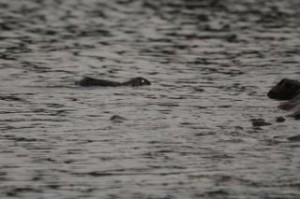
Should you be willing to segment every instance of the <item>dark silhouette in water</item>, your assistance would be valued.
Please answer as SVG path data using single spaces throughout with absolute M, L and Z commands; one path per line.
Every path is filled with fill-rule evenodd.
M 274 86 L 267 94 L 269 98 L 279 100 L 289 100 L 293 98 L 299 94 L 300 92 L 300 82 L 296 80 L 286 79 L 282 79 L 279 83 Z
M 114 115 L 110 117 L 110 119 L 112 122 L 119 123 L 123 122 L 127 119 L 119 115 Z
M 108 80 L 97 79 L 89 77 L 85 77 L 79 81 L 78 81 L 74 84 L 79 85 L 84 87 L 97 86 L 109 87 L 124 86 L 130 86 L 134 87 L 146 85 L 151 85 L 151 82 L 148 80 L 142 77 L 139 77 L 133 78 L 127 81 L 122 83 Z
M 293 112 L 290 116 L 294 117 L 296 119 L 300 119 L 300 82 L 295 80 L 286 79 L 282 79 L 279 83 L 272 88 L 267 95 L 269 97 L 273 99 L 282 100 L 289 100 L 286 102 L 284 102 L 279 105 L 279 108 L 285 110 L 292 110 Z

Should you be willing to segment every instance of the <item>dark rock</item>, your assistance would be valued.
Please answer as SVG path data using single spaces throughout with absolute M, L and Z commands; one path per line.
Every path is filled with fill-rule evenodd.
M 267 122 L 262 118 L 257 118 L 259 119 L 251 119 L 253 127 L 258 127 L 271 125 L 271 123 Z
M 300 82 L 296 80 L 286 79 L 282 79 L 279 83 L 274 86 L 268 93 L 267 96 L 272 99 L 281 100 L 289 100 L 293 98 L 300 93 Z
M 285 122 L 286 119 L 284 117 L 280 116 L 278 117 L 276 117 L 276 122 L 280 123 Z
M 295 135 L 297 136 L 292 136 L 287 138 L 288 141 L 295 142 L 299 142 L 300 140 L 300 135 Z
M 296 119 L 300 119 L 300 82 L 295 80 L 286 79 L 282 79 L 279 83 L 272 88 L 267 95 L 271 98 L 273 99 L 282 100 L 289 100 L 285 102 L 283 102 L 277 107 L 284 110 L 293 110 L 294 113 L 287 115 Z

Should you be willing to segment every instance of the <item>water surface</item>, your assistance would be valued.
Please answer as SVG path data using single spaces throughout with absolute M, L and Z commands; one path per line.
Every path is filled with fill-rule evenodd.
M 300 122 L 285 116 L 289 114 L 277 109 L 278 102 L 267 99 L 266 94 L 270 88 L 282 78 L 299 79 L 300 16 L 298 0 L 243 0 L 189 0 L 52 0 L 48 1 L 30 0 L 0 0 L 0 163 L 0 198 L 111 198 L 146 199 L 219 198 L 238 199 L 249 198 L 296 199 L 300 197 L 300 142 L 290 142 L 286 138 L 299 134 Z M 90 88 L 80 88 L 73 83 L 84 76 L 88 76 L 119 81 L 125 81 L 133 77 L 142 76 L 150 80 L 153 85 L 144 87 Z M 273 125 L 258 127 L 253 127 L 251 119 L 262 118 Z M 277 116 L 284 116 L 287 120 L 282 123 L 275 122 Z M 126 119 L 110 120 L 115 114 Z

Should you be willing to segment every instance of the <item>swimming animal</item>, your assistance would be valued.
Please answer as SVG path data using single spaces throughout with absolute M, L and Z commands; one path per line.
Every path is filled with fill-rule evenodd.
M 286 79 L 282 79 L 279 83 L 274 86 L 268 93 L 267 96 L 272 99 L 281 100 L 289 100 L 285 102 L 283 102 L 278 106 L 280 109 L 293 111 L 293 113 L 289 115 L 293 117 L 296 119 L 300 119 L 300 82 L 296 80 Z
M 85 87 L 98 86 L 107 87 L 126 86 L 130 86 L 134 87 L 146 85 L 151 85 L 151 82 L 148 80 L 142 77 L 136 77 L 129 80 L 125 82 L 121 82 L 123 83 L 107 80 L 98 79 L 90 77 L 84 77 L 84 78 L 74 83 L 77 85 Z

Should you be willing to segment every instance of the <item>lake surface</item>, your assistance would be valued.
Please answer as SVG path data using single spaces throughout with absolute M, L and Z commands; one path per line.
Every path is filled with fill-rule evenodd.
M 287 112 L 277 109 L 278 102 L 268 99 L 266 94 L 273 85 L 283 78 L 300 79 L 300 0 L 294 0 L 188 0 L 28 0 L 0 0 L 0 198 L 72 198 L 184 199 L 188 198 L 229 199 L 248 199 L 252 198 L 275 199 L 300 199 L 300 142 L 290 142 L 286 138 L 299 134 L 300 122 L 289 117 Z M 138 75 L 152 81 L 152 86 L 133 87 L 82 88 L 73 83 L 86 76 L 123 82 Z M 252 125 L 252 119 L 263 119 L 272 125 L 258 127 Z M 280 123 L 275 120 L 282 115 L 286 120 Z M 116 115 L 125 119 L 110 119 Z

